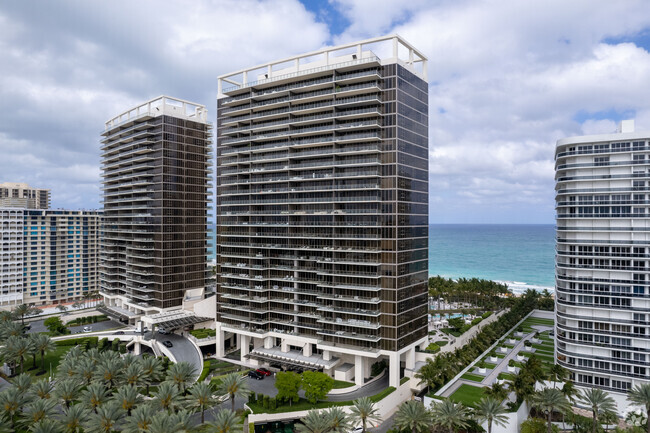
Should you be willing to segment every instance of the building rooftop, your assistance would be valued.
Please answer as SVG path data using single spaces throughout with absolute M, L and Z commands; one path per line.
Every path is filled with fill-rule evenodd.
M 107 131 L 130 121 L 134 121 L 144 116 L 155 117 L 163 115 L 168 115 L 204 123 L 208 123 L 206 106 L 175 98 L 162 95 L 134 107 L 112 118 L 105 123 L 105 130 Z
M 427 58 L 403 38 L 395 34 L 332 47 L 327 47 L 317 51 L 307 53 L 244 69 L 223 75 L 218 77 L 218 98 L 226 96 L 230 92 L 256 85 L 260 85 L 321 71 L 325 71 L 348 66 L 353 66 L 365 63 L 377 62 L 381 64 L 399 63 L 405 66 L 422 79 L 427 81 Z M 386 56 L 381 59 L 372 49 Z

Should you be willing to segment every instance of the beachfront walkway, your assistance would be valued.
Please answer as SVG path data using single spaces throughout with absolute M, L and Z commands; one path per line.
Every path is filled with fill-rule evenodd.
M 465 333 L 458 337 L 449 336 L 450 343 L 442 347 L 440 353 L 449 352 L 453 351 L 458 348 L 463 347 L 468 341 L 476 336 L 480 331 L 483 327 L 495 321 L 509 310 L 503 310 L 495 314 L 490 315 L 490 316 L 471 328 Z

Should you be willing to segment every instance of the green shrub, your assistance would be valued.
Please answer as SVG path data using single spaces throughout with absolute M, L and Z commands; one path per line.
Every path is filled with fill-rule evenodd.
M 252 423 L 247 424 L 249 425 L 249 433 L 255 433 L 255 425 L 256 424 Z
M 481 319 L 485 319 L 491 316 L 492 314 L 492 312 L 490 311 L 483 313 L 481 317 L 483 318 Z
M 270 398 L 269 401 L 269 409 L 274 410 L 276 409 L 277 405 L 276 399 L 274 398 Z
M 440 351 L 440 346 L 434 343 L 430 343 L 425 350 L 425 352 L 432 353 L 436 353 Z
M 256 402 L 256 397 L 255 393 L 250 393 L 248 397 L 248 404 L 255 404 Z
M 387 363 L 385 359 L 381 359 L 383 360 L 374 363 L 371 367 L 371 376 L 375 377 L 382 373 L 387 366 Z
M 264 395 L 263 393 L 257 393 L 257 399 L 255 400 L 261 404 L 263 403 Z
M 119 351 L 121 354 L 125 354 L 127 351 L 126 344 L 124 343 L 120 344 L 119 345 Z
M 119 351 L 119 347 L 120 341 L 118 338 L 116 338 L 112 340 L 111 345 L 111 350 L 115 351 Z
M 478 317 L 474 319 L 471 322 L 471 326 L 474 326 L 481 322 L 483 319 L 480 317 Z
M 270 397 L 268 395 L 264 395 L 263 402 L 263 407 L 266 409 L 268 409 L 270 404 Z

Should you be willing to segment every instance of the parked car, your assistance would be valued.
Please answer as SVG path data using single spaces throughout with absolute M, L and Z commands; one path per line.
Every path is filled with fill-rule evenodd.
M 169 330 L 168 332 L 165 328 L 159 328 L 158 331 L 159 334 L 167 335 L 169 334 Z
M 271 376 L 272 374 L 272 372 L 264 368 L 259 368 L 261 369 L 257 369 L 256 372 L 265 376 Z
M 31 330 L 31 326 L 30 324 L 26 324 L 23 326 L 23 330 L 26 331 L 27 331 Z
M 85 333 L 92 332 L 92 326 L 84 326 L 83 328 L 83 332 Z
M 251 370 L 251 371 L 248 372 L 248 377 L 258 380 L 260 380 L 264 379 L 264 375 L 261 374 L 256 371 Z
M 123 335 L 125 334 L 124 331 L 118 331 L 114 333 L 117 335 Z
M 167 340 L 163 341 L 162 344 L 166 347 L 170 348 L 174 346 L 173 345 L 171 341 Z
M 361 433 L 363 432 L 363 428 L 360 426 L 358 427 L 357 427 L 349 431 L 349 433 Z

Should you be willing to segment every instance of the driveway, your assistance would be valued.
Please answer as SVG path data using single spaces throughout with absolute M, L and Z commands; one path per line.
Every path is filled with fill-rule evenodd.
M 73 334 L 82 332 L 84 326 L 91 326 L 93 332 L 105 331 L 106 330 L 123 327 L 126 325 L 112 320 L 108 320 L 106 321 L 98 322 L 93 324 L 74 326 L 69 328 Z M 28 323 L 31 325 L 31 329 L 27 331 L 28 334 L 33 333 L 47 332 L 49 330 L 43 325 L 44 319 L 34 321 Z
M 202 354 L 199 353 L 194 345 L 186 338 L 176 334 L 163 335 L 155 332 L 153 337 L 157 342 L 169 341 L 174 345 L 170 348 L 165 348 L 172 353 L 177 362 L 187 362 L 191 364 L 195 367 L 197 376 L 200 375 L 202 368 Z M 160 344 L 159 347 L 165 347 Z

